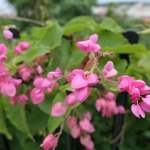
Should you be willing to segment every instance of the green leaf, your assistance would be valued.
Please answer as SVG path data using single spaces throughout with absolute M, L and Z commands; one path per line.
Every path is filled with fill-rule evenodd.
M 49 115 L 46 114 L 39 109 L 37 105 L 32 105 L 32 109 L 30 114 L 29 114 L 27 119 L 28 125 L 29 128 L 32 134 L 33 135 L 37 134 L 39 131 L 47 126 L 48 119 Z M 37 117 L 39 118 L 41 119 L 37 119 Z
M 11 134 L 10 134 L 8 130 L 5 122 L 5 118 L 3 110 L 3 108 L 2 97 L 0 100 L 0 133 L 5 134 L 6 137 L 10 140 L 13 138 Z
M 97 32 L 97 33 L 99 37 L 99 38 L 97 43 L 101 45 L 102 49 L 102 51 L 112 50 L 117 47 L 120 46 L 122 46 L 128 43 L 128 42 L 120 33 L 116 33 L 106 30 L 101 30 Z
M 50 52 L 50 48 L 48 47 L 38 46 L 32 49 L 29 49 L 26 51 L 22 53 L 22 60 L 27 63 L 30 63 L 40 56 Z
M 118 46 L 115 48 L 109 49 L 112 51 L 116 54 L 127 54 L 142 53 L 148 53 L 146 47 L 142 44 L 135 44 L 131 45 L 129 44 L 125 44 L 127 45 L 122 45 Z
M 94 32 L 99 29 L 101 29 L 100 25 L 97 24 L 91 17 L 87 16 L 79 16 L 81 17 L 77 17 L 71 20 L 65 25 L 64 30 L 64 35 L 70 35 L 74 33 L 75 32 L 79 31 L 83 29 L 86 29 L 90 31 Z
M 150 62 L 150 53 L 146 54 L 142 54 L 141 56 L 141 59 L 139 60 L 138 65 L 139 66 L 143 67 L 147 72 L 150 72 L 150 64 L 149 66 Z
M 18 103 L 14 106 L 11 105 L 9 100 L 8 98 L 3 96 L 4 110 L 5 108 L 6 115 L 7 117 L 14 126 L 19 130 L 26 133 L 30 139 L 34 140 L 34 139 L 31 134 L 28 127 L 26 119 L 25 109 L 25 105 Z
M 53 58 L 54 58 L 51 63 L 50 61 L 48 68 L 46 69 L 51 70 L 55 70 L 58 66 L 63 70 L 67 69 L 71 69 L 78 68 L 81 63 L 85 57 L 86 55 L 86 53 L 78 49 L 76 48 L 78 47 L 72 46 L 71 45 L 68 40 L 64 39 L 63 38 L 61 45 L 53 50 L 52 53 Z
M 31 39 L 37 41 L 35 42 L 39 41 L 40 43 L 40 45 L 44 46 L 45 48 L 45 46 L 50 48 L 54 48 L 59 45 L 60 45 L 62 37 L 63 32 L 61 27 L 59 26 L 57 22 L 51 21 L 47 21 L 47 25 L 46 27 L 38 28 L 34 28 L 32 32 Z
M 109 30 L 113 32 L 120 32 L 118 33 L 122 32 L 122 28 L 118 25 L 117 24 L 113 19 L 106 17 L 105 17 L 103 21 L 100 23 L 102 24 L 100 24 L 103 29 Z

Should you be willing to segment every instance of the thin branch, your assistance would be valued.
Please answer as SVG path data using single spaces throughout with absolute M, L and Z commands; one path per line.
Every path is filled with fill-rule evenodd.
M 126 126 L 126 123 L 124 123 L 120 132 L 114 139 L 110 141 L 110 144 L 112 144 L 116 142 L 120 139 L 121 139 L 120 143 L 122 144 L 123 143 L 123 139 Z
M 28 22 L 33 23 L 41 26 L 45 26 L 45 23 L 40 21 L 28 18 L 20 17 L 0 17 L 0 19 L 3 19 L 8 20 L 6 19 L 10 20 L 14 20 Z

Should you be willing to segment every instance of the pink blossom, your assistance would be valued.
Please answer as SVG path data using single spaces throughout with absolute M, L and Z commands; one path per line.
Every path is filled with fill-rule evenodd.
M 111 92 L 109 92 L 104 96 L 109 100 L 114 100 L 115 98 L 115 94 Z
M 43 142 L 40 146 L 41 147 L 45 148 L 44 149 L 44 150 L 48 150 L 54 147 L 55 143 L 57 139 L 53 134 L 50 134 L 46 136 Z
M 75 95 L 74 97 L 74 93 L 70 93 L 66 98 L 64 102 L 70 106 L 73 106 L 77 101 Z
M 92 118 L 92 114 L 88 111 L 84 113 L 83 116 L 85 118 L 89 120 L 90 122 Z
M 67 125 L 69 129 L 71 129 L 76 125 L 77 121 L 75 117 L 73 116 L 68 116 L 66 122 Z
M 28 97 L 26 95 L 22 94 L 18 96 L 18 99 L 21 103 L 26 104 L 28 99 Z
M 149 105 L 150 105 L 150 95 L 146 95 L 145 99 L 143 96 L 142 99 L 143 101 Z
M 22 52 L 22 50 L 19 45 L 18 45 L 14 47 L 14 51 L 18 54 L 21 54 Z
M 132 102 L 135 102 L 139 100 L 140 94 L 139 89 L 134 87 L 135 86 L 132 86 L 129 91 L 129 94 L 132 100 Z
M 81 120 L 80 119 L 79 124 L 81 128 L 84 132 L 91 133 L 95 131 L 94 126 L 90 123 L 88 119 L 85 118 Z
M 101 47 L 99 46 L 101 45 L 96 44 L 96 43 L 98 39 L 98 35 L 96 34 L 94 34 L 90 36 L 89 39 L 89 40 L 82 41 L 78 42 L 77 43 L 76 45 L 82 50 L 86 52 L 95 52 L 99 51 Z
M 38 64 L 37 69 L 38 74 L 42 74 L 43 72 L 43 70 L 41 66 L 39 65 Z
M 19 46 L 22 51 L 26 50 L 30 48 L 30 44 L 28 42 L 24 41 L 20 42 L 18 46 Z
M 82 102 L 86 100 L 90 93 L 90 89 L 89 91 L 88 87 L 86 87 L 79 89 L 75 90 L 74 95 L 78 102 L 82 103 Z
M 120 90 L 120 92 L 128 91 L 131 87 L 131 84 L 129 80 L 125 79 L 122 79 L 124 80 L 121 80 L 120 84 L 117 86 Z
M 102 98 L 101 98 L 97 100 L 96 101 L 95 106 L 98 112 L 99 111 L 102 109 L 105 109 L 107 105 L 106 100 Z
M 74 125 L 72 129 L 71 130 L 71 134 L 73 138 L 78 138 L 80 136 L 81 132 L 81 130 L 79 126 L 78 125 Z
M 10 103 L 12 106 L 16 105 L 17 101 L 18 101 L 16 96 L 14 97 L 10 97 Z
M 111 78 L 115 77 L 118 73 L 118 72 L 114 67 L 114 65 L 112 61 L 108 61 L 105 65 L 102 71 L 102 73 L 105 79 L 106 78 Z
M 2 83 L 1 88 L 1 93 L 5 95 L 6 96 L 10 97 L 14 97 L 16 94 L 16 86 L 15 88 L 14 84 L 10 83 Z
M 86 147 L 87 147 L 87 146 L 91 140 L 91 137 L 88 133 L 85 137 L 81 136 L 80 139 L 80 143 Z
M 150 112 L 150 105 L 149 105 L 143 101 L 139 104 L 141 108 L 141 109 L 146 112 Z
M 117 106 L 118 110 L 119 115 L 120 114 L 124 114 L 125 112 L 125 108 L 121 105 L 119 105 Z
M 30 93 L 30 98 L 33 104 L 41 104 L 44 100 L 45 96 L 43 91 L 42 90 L 37 92 L 38 89 L 37 88 L 33 88 Z
M 51 112 L 51 115 L 54 116 L 61 116 L 66 113 L 66 109 L 67 111 L 66 107 L 61 103 L 63 102 L 57 102 L 57 103 L 53 105 Z
M 131 110 L 134 115 L 139 118 L 140 118 L 140 114 L 143 118 L 145 118 L 145 114 L 143 110 L 142 111 L 141 106 L 133 104 L 131 106 Z
M 4 30 L 3 31 L 4 38 L 5 36 L 8 40 L 9 39 L 13 38 L 13 33 L 9 30 L 6 29 Z
M 7 48 L 5 44 L 0 44 L 0 55 L 5 55 L 7 52 Z
M 62 74 L 62 70 L 60 68 L 56 68 L 56 70 L 52 72 L 49 72 L 47 76 L 49 79 L 49 76 L 52 76 L 56 78 L 60 77 Z
M 145 95 L 150 93 L 150 86 L 149 88 L 146 84 L 144 87 L 139 89 L 140 93 L 140 95 Z

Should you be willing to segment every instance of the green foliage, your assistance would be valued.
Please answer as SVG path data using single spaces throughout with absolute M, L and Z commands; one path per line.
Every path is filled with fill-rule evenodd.
M 19 130 L 26 133 L 30 139 L 31 138 L 34 142 L 34 139 L 29 130 L 27 123 L 25 112 L 25 105 L 18 103 L 14 106 L 11 105 L 8 98 L 4 97 L 3 98 L 4 108 L 6 112 L 6 115 L 9 120 L 12 124 L 13 125 Z
M 137 79 L 143 79 L 150 84 L 150 66 L 149 68 L 150 53 L 142 43 L 132 45 L 119 33 L 125 30 L 117 24 L 112 18 L 104 18 L 101 23 L 97 23 L 94 19 L 88 16 L 81 16 L 71 20 L 62 27 L 55 21 L 47 21 L 45 27 L 33 27 L 28 34 L 22 34 L 21 39 L 17 40 L 15 44 L 19 43 L 21 41 L 28 41 L 31 45 L 30 49 L 17 56 L 16 55 L 12 61 L 13 54 L 12 45 L 9 47 L 8 58 L 6 65 L 10 70 L 10 73 L 15 77 L 17 76 L 16 71 L 23 61 L 28 67 L 35 66 L 32 68 L 36 69 L 35 60 L 40 56 L 45 54 L 46 58 L 39 64 L 45 69 L 41 77 L 46 77 L 48 72 L 53 71 L 59 66 L 62 70 L 64 75 L 66 75 L 74 69 L 79 68 L 83 69 L 85 65 L 90 58 L 88 54 L 78 49 L 76 45 L 77 41 L 88 39 L 89 36 L 94 33 L 98 34 L 99 38 L 97 43 L 101 45 L 101 52 L 114 52 L 114 55 L 101 57 L 98 65 L 98 69 L 102 70 L 107 61 L 111 60 L 118 71 L 118 75 L 112 80 L 117 81 L 118 76 L 127 75 L 133 76 Z M 42 142 L 43 138 L 39 133 L 39 131 L 43 130 L 47 133 L 55 133 L 58 128 L 61 124 L 65 116 L 58 117 L 54 117 L 50 114 L 52 106 L 57 102 L 63 102 L 67 95 L 65 91 L 72 91 L 68 82 L 67 84 L 64 78 L 59 81 L 59 87 L 49 94 L 45 92 L 45 99 L 43 103 L 38 105 L 32 105 L 30 99 L 26 105 L 19 103 L 12 107 L 7 97 L 3 97 L 3 104 L 0 100 L 0 133 L 5 134 L 8 139 L 13 139 L 9 143 L 14 147 L 18 145 L 18 149 L 25 150 L 35 149 L 39 150 L 39 144 Z M 95 101 L 98 97 L 97 92 L 92 90 L 91 93 L 87 100 L 81 105 L 78 103 L 72 107 L 70 109 L 66 115 L 67 116 L 75 112 L 71 110 L 75 108 L 81 113 L 84 113 L 87 109 L 91 111 L 93 116 L 92 122 L 96 128 L 96 132 L 92 134 L 92 139 L 94 139 L 95 145 L 95 149 L 109 150 L 110 148 L 109 143 L 111 139 L 112 135 L 113 118 L 103 118 L 95 109 Z M 120 150 L 130 150 L 137 146 L 137 150 L 141 150 L 142 144 L 138 142 L 141 140 L 134 136 L 138 133 L 147 140 L 149 137 L 149 116 L 145 119 L 136 119 L 130 112 L 131 101 L 128 100 L 127 112 L 125 116 L 125 122 L 127 123 L 125 135 L 124 145 L 120 146 Z M 100 81 L 103 85 L 100 89 L 102 93 L 108 90 L 112 91 L 118 94 L 118 89 L 114 86 L 110 85 L 102 79 Z M 31 80 L 23 83 L 21 87 L 19 87 L 19 92 L 25 94 L 29 97 L 30 93 L 26 92 L 28 91 L 27 86 L 33 88 L 32 84 L 33 80 L 31 76 Z M 120 54 L 129 54 L 130 65 L 126 62 L 128 61 L 120 58 Z M 77 144 L 76 144 L 75 149 L 84 149 Z M 60 141 L 64 147 L 65 143 L 63 139 Z M 66 125 L 64 130 L 68 132 Z M 132 142 L 131 142 L 127 139 L 132 139 Z M 31 141 L 36 139 L 36 142 Z M 13 147 L 12 150 L 16 150 Z M 5 111 L 4 114 L 3 107 Z
M 9 132 L 6 125 L 4 113 L 3 110 L 4 112 L 3 107 L 2 97 L 0 100 L 0 133 L 1 133 L 5 134 L 8 139 L 11 140 L 12 138 L 12 136 Z

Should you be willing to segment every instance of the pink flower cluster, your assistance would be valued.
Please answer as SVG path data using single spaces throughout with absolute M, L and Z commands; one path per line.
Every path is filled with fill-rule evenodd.
M 85 101 L 89 95 L 90 93 L 90 89 L 89 91 L 88 86 L 91 86 L 96 84 L 97 82 L 98 84 L 98 76 L 95 74 L 87 72 L 85 72 L 81 69 L 74 69 L 69 75 L 67 79 L 70 83 L 71 81 L 71 88 L 75 89 L 74 90 L 74 92 L 69 94 L 64 101 L 64 105 L 62 102 L 58 102 L 52 107 L 51 114 L 53 116 L 59 116 L 63 115 L 66 111 L 66 109 L 65 105 L 72 106 L 77 102 L 79 102 L 81 103 Z
M 117 114 L 123 114 L 125 113 L 125 109 L 122 105 L 118 105 L 118 107 L 115 100 L 114 101 L 115 96 L 112 92 L 108 92 L 105 96 L 105 100 L 104 98 L 99 98 L 101 99 L 96 100 L 95 106 L 96 106 L 97 111 L 102 111 L 102 117 L 107 116 L 105 117 L 109 117 L 114 114 L 116 115 Z
M 141 115 L 144 119 L 145 117 L 145 112 L 150 112 L 150 95 L 148 95 L 150 92 L 150 86 L 149 88 L 143 80 L 136 80 L 132 77 L 126 76 L 122 76 L 118 78 L 119 82 L 120 82 L 118 86 L 118 87 L 120 90 L 120 92 L 125 92 L 125 91 L 129 93 L 131 99 L 133 104 L 131 106 L 131 110 L 134 115 L 139 118 L 140 118 Z M 141 102 L 139 101 L 142 100 Z
M 58 85 L 57 81 L 54 80 L 54 78 L 57 78 L 61 76 L 62 74 L 62 70 L 59 68 L 55 68 L 57 69 L 53 72 L 50 72 L 48 73 L 46 78 L 42 77 L 37 77 L 35 78 L 33 83 L 35 87 L 35 88 L 32 89 L 30 93 L 30 98 L 33 104 L 39 104 L 43 102 L 44 100 L 45 96 L 44 92 L 47 91 L 45 92 L 50 93 L 53 91 L 51 90 L 58 87 Z
M 83 146 L 85 146 L 86 150 L 93 150 L 94 148 L 94 142 L 92 140 L 90 135 L 89 134 L 89 133 L 93 133 L 95 130 L 94 126 L 93 125 L 90 121 L 91 121 L 92 117 L 90 112 L 86 112 L 83 116 L 83 119 L 79 120 L 79 122 L 77 125 L 77 119 L 73 116 L 69 116 L 66 121 L 68 127 L 71 131 L 71 134 L 73 138 L 77 138 L 80 137 L 80 141 Z
M 9 71 L 5 66 L 3 63 L 7 58 L 6 53 L 7 53 L 7 49 L 6 45 L 2 44 L 0 44 L 0 93 L 10 98 L 10 101 L 12 105 L 15 105 L 17 101 L 21 102 L 21 103 L 25 104 L 28 99 L 24 94 L 22 94 L 18 95 L 17 92 L 17 87 L 19 87 L 21 85 L 22 81 L 21 79 L 15 79 L 11 77 L 10 76 Z

